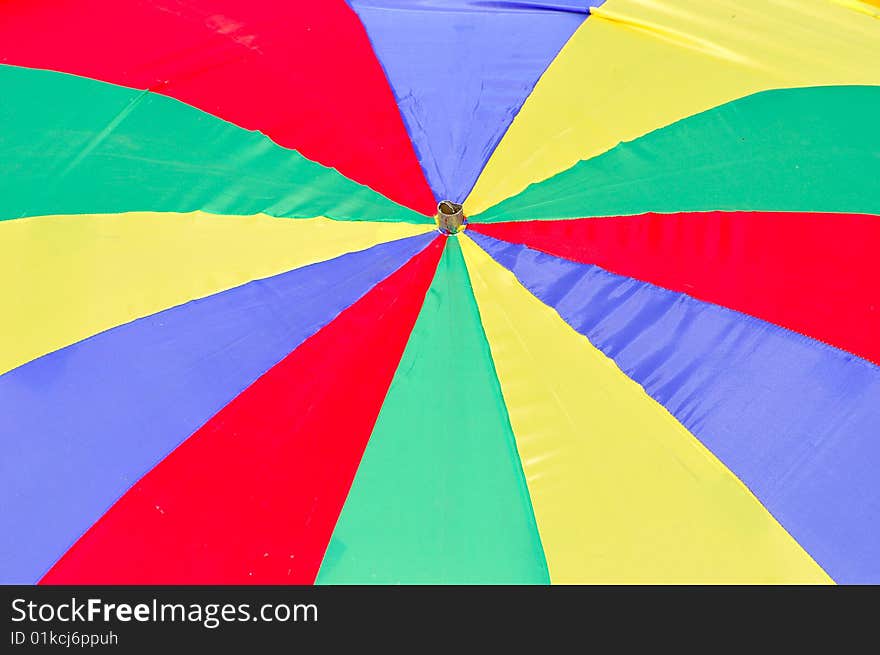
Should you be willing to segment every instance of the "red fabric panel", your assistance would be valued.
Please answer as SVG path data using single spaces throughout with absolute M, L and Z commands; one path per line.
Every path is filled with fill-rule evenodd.
M 262 376 L 139 481 L 54 565 L 41 584 L 301 584 L 313 582 L 387 391 L 439 261 L 445 239 L 440 236 L 423 251 Z
M 767 320 L 880 363 L 880 268 L 877 261 L 880 250 L 880 217 L 867 215 L 751 212 L 713 212 L 705 213 L 660 214 L 553 221 L 536 221 L 470 225 L 472 230 L 578 262 L 595 264 L 615 273 L 640 279 Z
M 266 3 L 249 0 L 169 0 L 165 2 L 124 2 L 117 0 L 32 0 L 4 4 L 0 10 L 0 59 L 2 63 L 67 72 L 169 95 L 245 128 L 262 131 L 273 140 L 374 189 L 396 201 L 428 215 L 435 213 L 434 199 L 421 170 L 389 84 L 359 20 L 344 0 Z

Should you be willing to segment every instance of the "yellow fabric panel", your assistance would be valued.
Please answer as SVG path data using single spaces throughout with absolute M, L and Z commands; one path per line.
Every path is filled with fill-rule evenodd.
M 880 0 L 830 0 L 830 1 L 850 9 L 856 10 L 876 18 L 880 18 Z
M 266 216 L 220 216 L 196 212 L 187 214 L 137 212 L 121 214 L 49 216 L 0 221 L 0 305 L 3 309 L 2 338 L 0 342 L 0 373 L 104 330 L 156 312 L 248 282 L 388 241 L 430 231 L 432 226 L 395 223 L 344 222 L 321 218 L 293 220 Z
M 523 466 L 553 583 L 831 583 L 827 575 L 764 508 L 749 490 L 705 447 L 609 359 L 524 288 L 511 273 L 497 264 L 467 237 L 460 238 Z
M 877 12 L 859 0 L 609 0 L 590 15 L 543 75 L 488 163 L 464 205 L 469 217 L 575 164 L 670 123 L 755 92 L 775 88 L 838 84 L 880 84 L 880 22 L 871 16 Z

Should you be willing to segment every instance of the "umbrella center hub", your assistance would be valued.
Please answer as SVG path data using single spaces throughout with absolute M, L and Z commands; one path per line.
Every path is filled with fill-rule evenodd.
M 447 236 L 456 234 L 464 230 L 467 224 L 467 220 L 463 213 L 463 208 L 461 204 L 455 203 L 447 200 L 443 200 L 438 205 L 438 210 L 435 216 L 439 231 Z

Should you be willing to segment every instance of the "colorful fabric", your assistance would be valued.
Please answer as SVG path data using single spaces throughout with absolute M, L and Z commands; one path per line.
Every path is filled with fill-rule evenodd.
M 0 301 L 5 310 L 0 357 L 0 582 L 29 584 L 880 583 L 880 195 L 880 66 L 880 9 L 873 0 L 600 1 L 336 0 L 275 6 L 238 0 L 192 0 L 186 3 L 30 0 L 0 7 Z M 436 230 L 433 216 L 443 200 L 464 204 L 465 229 L 455 235 Z

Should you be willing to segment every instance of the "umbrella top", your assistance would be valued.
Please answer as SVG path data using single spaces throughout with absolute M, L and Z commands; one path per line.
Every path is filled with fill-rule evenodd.
M 435 217 L 440 232 L 446 235 L 454 235 L 464 230 L 467 224 L 467 220 L 463 212 L 463 205 L 446 200 L 442 200 L 438 205 Z

